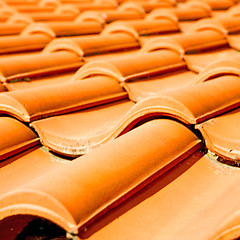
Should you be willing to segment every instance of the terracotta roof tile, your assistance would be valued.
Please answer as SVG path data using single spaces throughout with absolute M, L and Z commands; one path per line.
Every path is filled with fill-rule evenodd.
M 32 146 L 39 144 L 39 140 L 36 134 L 26 126 L 20 122 L 14 119 L 7 117 L 1 117 L 0 119 L 1 133 L 1 143 L 0 156 L 0 160 L 2 160 L 16 154 L 29 148 Z
M 25 185 L 20 188 L 1 197 L 0 203 L 2 207 L 0 211 L 1 218 L 14 214 L 36 214 L 46 217 L 59 225 L 71 233 L 77 234 L 79 229 L 87 222 L 101 213 L 106 209 L 117 202 L 122 201 L 134 193 L 137 189 L 141 188 L 154 178 L 162 174 L 195 151 L 199 147 L 200 141 L 191 131 L 179 123 L 169 120 L 158 120 L 147 123 L 130 133 L 123 136 L 115 141 L 96 150 L 64 166 L 58 168 L 54 171 Z M 61 190 L 63 186 L 72 192 L 67 199 L 65 192 Z M 132 142 L 131 151 L 124 151 Z M 168 152 L 159 150 L 166 148 L 171 149 Z M 176 141 L 180 143 L 177 147 L 172 143 Z M 83 187 L 79 190 L 79 182 Z M 142 148 L 141 155 L 137 152 Z M 93 189 L 89 195 L 89 188 Z M 84 172 L 88 174 L 78 174 Z M 167 127 L 168 132 L 164 131 Z M 21 205 L 25 206 L 23 209 Z
M 69 114 L 48 118 L 33 122 L 31 125 L 38 133 L 43 144 L 55 152 L 57 152 L 69 156 L 78 156 L 86 153 L 104 143 L 117 137 L 120 131 L 114 132 L 112 137 L 112 131 L 117 125 L 122 116 L 128 112 L 134 105 L 134 103 L 128 100 L 123 100 L 100 106 Z M 74 129 L 71 126 L 72 124 L 76 125 Z M 124 129 L 120 129 L 121 132 Z
M 175 90 L 183 87 L 188 85 L 192 85 L 196 81 L 195 76 L 196 78 L 196 73 L 189 71 L 186 69 L 174 70 L 176 71 L 172 70 L 171 72 L 163 73 L 162 75 L 148 78 L 129 82 L 123 84 L 124 87 L 127 91 L 131 100 L 137 102 L 145 98 L 162 94 L 165 92 Z
M 3 112 L 7 113 L 27 122 L 58 114 L 79 110 L 90 106 L 94 106 L 108 102 L 115 101 L 119 99 L 123 99 L 127 97 L 127 95 L 120 86 L 114 79 L 97 77 L 87 81 L 80 81 L 70 82 L 63 84 L 52 85 L 47 87 L 42 87 L 31 89 L 22 90 L 5 93 L 0 94 L 1 103 L 2 103 L 0 107 Z
M 225 159 L 230 160 L 234 163 L 234 162 L 238 162 L 240 158 L 239 153 L 239 139 L 240 139 L 238 135 L 239 131 L 237 130 L 239 126 L 238 121 L 239 123 L 239 109 L 235 110 L 216 118 L 213 118 L 197 126 L 197 130 L 198 128 L 201 132 L 206 142 L 207 147 L 213 152 Z
M 114 10 L 96 11 L 85 11 L 78 17 L 83 18 L 93 19 L 96 18 L 101 18 L 103 22 L 108 23 L 118 20 L 125 20 L 138 19 L 142 19 L 143 17 L 143 13 L 138 10 L 132 9 L 126 10 L 120 7 L 118 9 Z
M 101 24 L 97 22 L 85 22 L 77 21 L 71 22 L 73 21 L 69 22 L 48 22 L 47 25 L 53 30 L 57 37 L 61 36 L 65 36 L 84 35 L 97 34 L 101 32 L 102 28 L 102 24 Z
M 38 76 L 33 77 L 29 78 L 21 79 L 17 80 L 4 83 L 5 87 L 10 91 L 12 91 L 26 89 L 39 87 L 53 85 L 58 84 L 65 83 L 70 81 L 75 72 L 74 68 L 72 71 L 63 72 L 59 72 L 55 74 Z
M 158 112 L 165 112 L 166 115 L 174 116 L 184 122 L 194 124 L 209 119 L 209 118 L 227 111 L 232 109 L 238 107 L 239 101 L 238 90 L 239 80 L 239 76 L 222 76 L 210 81 L 208 81 L 203 84 L 192 86 L 188 86 L 180 90 L 182 91 L 177 90 L 167 93 L 158 97 L 153 97 L 139 102 L 138 106 L 136 105 L 137 109 L 133 111 L 133 113 L 145 108 L 149 108 L 156 112 L 155 107 L 159 108 Z M 222 96 L 226 96 L 223 99 Z
M 76 69 L 83 65 L 82 59 L 76 54 L 69 51 L 58 51 L 50 53 L 44 53 L 39 54 L 29 55 L 24 58 L 17 56 L 9 58 L 0 59 L 1 79 L 3 81 L 11 82 L 18 81 L 28 81 L 32 76 L 36 76 L 45 75 L 59 71 L 65 71 L 69 70 Z
M 232 168 L 219 163 L 208 155 L 204 155 L 198 151 L 159 178 L 140 192 L 111 212 L 106 217 L 83 229 L 80 234 L 80 238 L 94 240 L 103 240 L 119 236 L 123 239 L 132 239 L 161 238 L 171 240 L 176 239 L 176 235 L 179 239 L 199 239 L 203 240 L 216 239 L 233 239 L 239 236 L 239 190 L 238 186 L 239 178 L 239 168 Z
M 1 37 L 3 35 L 17 35 L 22 32 L 26 25 L 23 23 L 0 23 L 0 33 Z
M 237 186 L 239 174 L 239 140 L 238 127 L 240 99 L 239 33 L 240 29 L 239 0 L 193 0 L 189 1 L 175 0 L 32 0 L 28 1 L 12 0 L 1 0 L 0 5 L 0 69 L 1 73 L 0 94 L 0 136 L 0 182 L 0 239 L 12 240 L 46 238 L 103 240 L 114 239 L 184 239 L 205 240 L 236 239 L 240 236 L 239 223 L 239 190 Z M 42 233 L 33 232 L 41 228 Z
M 39 28 L 36 26 L 35 30 L 32 25 L 30 29 L 28 27 L 24 29 L 19 37 L 19 35 L 15 36 L 9 36 L 1 37 L 0 42 L 1 47 L 0 48 L 0 53 L 3 54 L 7 54 L 13 52 L 23 52 L 40 50 L 44 48 L 55 36 L 54 32 L 49 32 L 48 29 L 44 30 L 40 24 Z
M 103 53 L 123 51 L 131 50 L 140 48 L 140 44 L 138 40 L 138 34 L 131 28 L 119 25 L 118 25 L 111 27 L 107 28 L 99 35 L 75 37 L 71 37 L 71 41 L 72 39 L 82 50 L 84 55 L 89 55 Z M 61 39 L 57 39 L 56 41 L 61 41 Z
M 178 21 L 187 21 L 198 20 L 198 19 L 211 17 L 212 13 L 212 11 L 211 7 L 207 4 L 203 2 L 199 1 L 190 1 L 185 4 L 176 8 L 158 9 L 153 10 L 148 16 L 152 18 L 157 18 L 163 14 L 167 13 L 166 12 L 174 14 L 177 17 Z
M 83 79 L 88 77 L 92 75 L 107 75 L 111 76 L 115 78 L 120 82 L 127 81 L 131 81 L 135 79 L 157 75 L 157 74 L 171 70 L 183 68 L 186 66 L 180 55 L 176 52 L 171 50 L 162 50 L 160 55 L 158 51 L 154 52 L 146 52 L 144 51 L 129 55 L 123 56 L 119 56 L 118 58 L 114 58 L 108 59 L 104 61 L 93 61 L 86 64 L 76 73 L 75 78 L 78 79 Z
M 178 23 L 175 19 L 168 17 L 168 18 L 164 16 L 162 19 L 160 18 L 152 20 L 151 19 L 139 20 L 132 20 L 115 22 L 112 24 L 127 24 L 127 25 L 132 27 L 137 31 L 139 35 L 143 35 L 162 34 L 178 32 L 180 31 L 180 29 L 178 25 Z

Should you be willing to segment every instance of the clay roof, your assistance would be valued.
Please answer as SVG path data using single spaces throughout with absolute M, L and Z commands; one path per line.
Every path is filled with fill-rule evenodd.
M 1 0 L 0 5 L 0 223 L 0 240 L 52 239 L 125 240 L 131 239 L 196 240 L 228 240 L 240 238 L 240 192 L 239 188 L 240 172 L 239 166 L 240 156 L 240 62 L 240 4 L 238 0 L 73 0 Z

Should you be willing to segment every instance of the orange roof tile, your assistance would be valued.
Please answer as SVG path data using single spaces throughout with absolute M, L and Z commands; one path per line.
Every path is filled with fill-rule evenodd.
M 240 238 L 239 217 L 239 142 L 240 71 L 239 56 L 240 9 L 239 0 L 133 0 L 0 0 L 0 7 L 0 144 L 0 239 L 15 240 L 46 238 L 50 240 L 61 239 L 82 239 L 97 240 L 122 239 L 205 240 L 236 239 Z

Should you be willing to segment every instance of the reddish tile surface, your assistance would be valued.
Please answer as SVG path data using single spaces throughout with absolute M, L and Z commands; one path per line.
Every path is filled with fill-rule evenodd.
M 33 0 L 29 1 L 5 0 L 0 2 L 0 179 L 0 239 L 7 240 L 48 239 L 84 239 L 95 240 L 128 239 L 231 240 L 240 238 L 239 191 L 239 156 L 240 140 L 239 130 L 240 82 L 239 46 L 240 32 L 240 7 L 238 0 L 133 0 Z

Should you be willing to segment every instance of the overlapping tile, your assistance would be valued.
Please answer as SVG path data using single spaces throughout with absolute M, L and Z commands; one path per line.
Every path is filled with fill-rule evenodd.
M 239 168 L 234 168 L 220 164 L 215 159 L 203 154 L 199 151 L 194 154 L 159 178 L 140 192 L 108 214 L 107 216 L 86 227 L 80 232 L 80 237 L 84 239 L 97 240 L 103 240 L 119 236 L 123 239 L 138 239 L 143 240 L 147 238 L 172 240 L 177 238 L 182 240 L 185 239 L 199 239 L 203 240 L 216 239 L 237 239 L 239 236 L 239 190 L 238 186 L 239 178 Z
M 35 145 L 39 144 L 39 139 L 35 133 L 22 123 L 14 119 L 7 117 L 2 117 L 0 118 L 1 126 L 1 143 L 0 156 L 0 160 L 7 158 L 10 156 L 15 155 L 20 152 L 25 150 Z
M 239 139 L 238 133 L 239 133 L 238 129 L 239 125 L 239 109 L 235 109 L 237 110 L 232 111 L 221 116 L 216 118 L 213 118 L 197 126 L 197 130 L 198 128 L 201 132 L 206 142 L 207 147 L 213 152 L 217 155 L 223 158 L 223 161 L 229 162 L 233 164 L 238 164 L 239 158 Z
M 101 104 L 126 98 L 127 95 L 116 81 L 110 78 L 105 78 L 97 77 L 87 81 L 78 81 L 54 85 L 47 87 L 38 88 L 15 91 L 4 93 L 0 95 L 1 101 L 1 111 L 14 116 L 23 121 L 29 122 L 38 119 L 74 111 L 91 106 L 95 106 Z
M 51 40 L 55 37 L 55 33 L 46 25 L 39 24 L 37 25 L 34 24 L 27 27 L 22 31 L 20 36 L 9 36 L 1 37 L 0 42 L 1 46 L 0 49 L 0 53 L 3 54 L 14 52 L 22 52 L 42 50 L 47 44 L 51 42 Z
M 0 200 L 0 238 L 12 240 L 21 232 L 20 239 L 35 224 L 49 220 L 68 232 L 68 238 L 99 239 L 119 238 L 124 239 L 177 239 L 195 239 L 208 240 L 239 238 L 238 180 L 239 144 L 238 128 L 239 110 L 239 24 L 239 7 L 237 0 L 197 0 L 181 3 L 169 0 L 161 1 L 138 1 L 132 2 L 117 0 L 48 0 L 25 2 L 14 0 L 6 0 L 0 6 L 2 35 L 15 35 L 0 38 L 3 42 L 0 62 L 1 74 L 1 91 L 11 91 L 0 93 L 0 112 L 6 116 L 0 116 L 2 140 L 0 155 L 0 179 L 2 183 Z M 45 26 L 37 23 L 44 20 Z M 202 142 L 204 147 L 197 150 Z M 39 139 L 44 146 L 39 145 Z M 70 196 L 65 198 L 70 190 Z M 54 39 L 61 36 L 66 38 Z
M 146 52 L 144 51 L 129 55 L 125 56 L 121 56 L 114 58 L 108 59 L 104 61 L 93 61 L 88 63 L 77 72 L 73 78 L 75 80 L 79 80 L 84 79 L 92 75 L 109 75 L 121 82 L 125 81 L 129 81 L 140 78 L 152 76 L 164 72 L 171 70 L 184 68 L 186 65 L 182 58 L 177 52 L 170 50 L 162 50 L 160 55 L 158 51 L 154 52 Z
M 122 116 L 118 122 L 112 113 L 110 117 L 104 119 L 104 125 L 110 124 L 107 128 L 103 128 L 103 122 L 95 122 L 95 128 L 93 125 L 85 126 L 85 132 L 82 131 L 82 123 L 75 128 L 74 138 L 69 138 L 73 135 L 71 128 L 67 127 L 70 121 L 76 120 L 80 122 L 84 122 L 87 116 L 91 117 L 89 111 L 84 112 L 80 112 L 73 115 L 66 115 L 35 122 L 32 124 L 37 131 L 44 144 L 55 151 L 70 155 L 78 155 L 87 152 L 91 149 L 96 147 L 118 136 L 124 132 L 126 132 L 138 123 L 146 119 L 166 116 L 174 118 L 181 121 L 186 124 L 195 124 L 206 120 L 210 118 L 230 110 L 239 106 L 240 102 L 239 95 L 240 82 L 239 81 L 239 76 L 230 75 L 222 73 L 224 76 L 216 77 L 210 81 L 206 81 L 213 75 L 207 74 L 205 79 L 202 78 L 195 80 L 194 84 L 181 88 L 181 92 L 177 89 L 171 92 L 144 98 L 131 108 L 128 107 L 125 111 L 125 116 L 123 111 L 121 112 Z M 90 110 L 94 117 L 94 121 L 99 118 L 99 109 Z M 65 147 L 59 144 L 60 142 L 65 143 Z M 196 85 L 196 83 L 205 81 L 204 83 Z M 63 126 L 65 126 L 65 131 L 62 133 Z M 56 121 L 60 125 L 54 125 Z M 84 79 L 83 81 L 88 81 L 88 79 Z M 224 94 L 225 98 L 221 98 Z M 55 126 L 53 131 L 53 126 Z
M 37 179 L 6 195 L 1 197 L 1 205 L 0 216 L 3 218 L 13 214 L 35 214 L 46 217 L 61 226 L 68 231 L 74 234 L 78 234 L 78 229 L 93 218 L 102 213 L 112 205 L 125 199 L 144 186 L 144 185 L 157 176 L 162 174 L 168 169 L 172 167 L 196 150 L 200 145 L 200 140 L 188 129 L 179 123 L 169 120 L 156 120 L 145 124 L 111 143 L 104 146 L 96 151 L 90 153 L 84 157 L 78 159 L 63 167 L 60 167 L 41 178 Z M 72 193 L 66 200 L 65 193 L 60 190 L 64 185 Z M 131 151 L 124 150 L 132 143 Z M 174 141 L 182 143 L 176 148 Z M 172 148 L 167 152 L 159 149 Z M 88 173 L 79 175 L 78 171 Z M 25 207 L 21 209 L 20 201 Z M 89 187 L 93 190 L 89 195 Z M 141 154 L 137 151 L 142 148 Z M 65 179 L 61 178 L 64 173 Z M 82 203 L 78 204 L 81 198 Z M 168 133 L 164 130 L 168 128 Z

